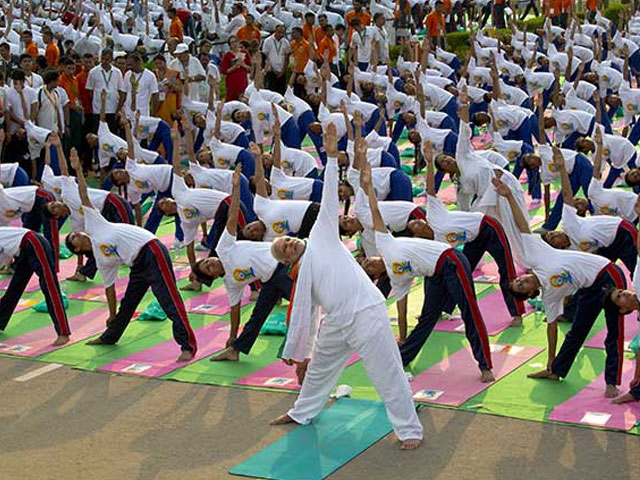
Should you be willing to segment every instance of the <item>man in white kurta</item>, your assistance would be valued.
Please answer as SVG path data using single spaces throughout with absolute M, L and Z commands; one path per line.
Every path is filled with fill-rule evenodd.
M 275 424 L 293 422 L 307 425 L 321 412 L 328 397 L 354 350 L 358 353 L 372 382 L 385 404 L 388 416 L 401 443 L 401 448 L 417 448 L 423 436 L 422 426 L 417 416 L 408 382 L 403 371 L 400 355 L 391 330 L 384 298 L 340 240 L 338 225 L 339 212 L 337 150 L 335 143 L 335 128 L 331 127 L 333 139 L 325 142 L 329 158 L 326 168 L 322 202 L 316 222 L 307 241 L 284 237 L 275 241 L 271 251 L 279 261 L 297 262 L 291 271 L 296 280 L 290 312 L 289 330 L 282 356 L 283 360 L 297 363 L 299 372 L 311 357 L 299 396 L 293 408 L 285 415 L 274 421 Z M 315 307 L 322 307 L 326 315 L 320 327 L 313 312 Z

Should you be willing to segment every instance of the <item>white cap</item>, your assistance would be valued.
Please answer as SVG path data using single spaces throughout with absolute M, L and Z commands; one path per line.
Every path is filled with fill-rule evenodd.
M 177 55 L 180 54 L 189 52 L 188 51 L 188 46 L 184 43 L 179 43 L 176 48 L 174 53 Z

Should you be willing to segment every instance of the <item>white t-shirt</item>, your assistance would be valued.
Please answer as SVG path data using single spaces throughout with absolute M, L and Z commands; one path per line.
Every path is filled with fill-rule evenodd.
M 563 231 L 568 235 L 574 248 L 578 250 L 594 253 L 598 248 L 610 246 L 614 241 L 619 227 L 622 221 L 620 217 L 614 217 L 599 215 L 582 218 L 577 215 L 576 209 L 572 206 L 565 204 L 563 206 L 562 227 Z
M 288 148 L 281 141 L 281 168 L 286 175 L 297 177 L 306 177 L 313 169 L 317 168 L 317 163 L 313 156 L 307 152 L 298 149 Z
M 312 202 L 301 200 L 272 200 L 258 195 L 254 196 L 254 210 L 259 219 L 265 224 L 266 228 L 263 241 L 271 241 L 278 237 L 290 234 L 294 235 L 299 231 L 305 214 Z
M 188 64 L 186 68 L 179 59 L 173 59 L 168 66 L 169 69 L 179 72 L 183 82 L 186 82 L 187 77 L 208 76 L 199 60 L 193 56 L 189 56 Z M 203 81 L 199 82 L 192 82 L 188 83 L 188 98 L 197 101 L 201 101 L 199 87 Z M 206 80 L 204 82 L 206 86 Z
M 150 140 L 152 139 L 162 119 L 158 117 L 144 116 L 140 116 L 136 125 L 135 134 L 138 139 L 141 140 L 145 139 Z
M 628 163 L 636 153 L 636 148 L 627 138 L 619 135 L 605 134 L 603 136 L 603 160 L 610 161 L 613 166 L 617 168 L 626 168 Z
M 477 237 L 484 215 L 479 212 L 448 211 L 439 198 L 428 195 L 427 216 L 429 224 L 434 232 L 436 241 L 446 243 L 454 247 L 463 244 L 473 241 Z
M 297 122 L 302 114 L 308 111 L 312 111 L 312 110 L 308 103 L 294 95 L 292 87 L 288 86 L 284 96 L 285 100 L 292 108 L 291 112 Z M 300 133 L 306 133 L 305 131 Z
M 214 168 L 221 169 L 230 169 L 235 165 L 238 155 L 244 149 L 232 144 L 224 143 L 213 137 L 209 144 L 212 156 L 212 164 Z
M 29 120 L 31 117 L 31 108 L 32 104 L 37 103 L 36 91 L 33 89 L 25 86 L 23 89 L 24 105 L 26 108 L 26 115 L 23 107 L 23 103 L 18 92 L 14 88 L 10 88 L 7 90 L 5 110 L 11 113 L 23 122 Z M 9 133 L 14 134 L 20 127 L 15 121 L 11 121 L 9 127 Z
M 0 268 L 10 265 L 13 261 L 13 259 L 19 255 L 21 243 L 23 238 L 30 230 L 18 227 L 1 226 L 0 229 Z
M 318 120 L 321 124 L 323 131 L 325 131 L 329 124 L 333 124 L 336 129 L 336 138 L 339 140 L 347 134 L 347 131 L 343 113 L 332 113 L 328 110 L 324 104 L 320 104 L 318 115 Z
M 198 229 L 201 224 L 215 218 L 216 213 L 221 203 L 230 196 L 226 193 L 215 190 L 198 188 L 192 189 L 188 188 L 184 182 L 183 178 L 174 174 L 173 179 L 172 194 L 177 204 L 177 209 L 178 213 L 184 233 L 184 240 L 185 244 L 189 244 L 195 241 Z
M 357 49 L 357 62 L 368 63 L 371 57 L 372 42 L 375 32 L 375 27 L 365 27 L 361 33 L 354 30 L 351 39 L 351 47 Z
M 62 176 L 56 176 L 50 166 L 45 164 L 43 170 L 41 180 L 42 185 L 44 189 L 52 193 L 56 200 L 60 201 L 62 197 Z
M 533 72 L 529 70 L 525 70 L 525 77 L 527 85 L 527 90 L 530 96 L 533 96 L 541 90 L 545 90 L 549 89 L 555 80 L 554 74 L 550 72 Z
M 556 321 L 558 317 L 564 313 L 564 298 L 572 294 L 579 289 L 588 287 L 592 285 L 603 268 L 611 262 L 605 258 L 594 254 L 556 249 L 547 244 L 540 236 L 532 234 L 523 234 L 523 259 L 533 271 L 541 284 L 542 294 L 542 300 L 544 305 L 548 324 Z
M 529 119 L 530 115 L 526 113 L 523 109 L 516 106 L 503 104 L 496 107 L 496 103 L 492 102 L 493 111 L 493 115 L 495 119 L 496 125 L 501 135 L 505 136 L 512 130 L 517 130 L 523 123 L 525 121 Z
M 556 121 L 556 125 L 555 129 L 557 142 L 562 142 L 567 137 L 576 132 L 586 135 L 590 134 L 589 129 L 595 117 L 591 114 L 583 111 L 566 109 L 567 110 L 552 110 L 552 116 Z
M 371 169 L 371 180 L 377 199 L 383 200 L 391 193 L 390 178 L 391 174 L 398 169 L 391 167 L 378 167 Z M 355 191 L 360 186 L 360 172 L 350 167 L 348 168 L 347 175 L 347 180 Z
M 502 168 L 507 168 L 509 164 L 508 159 L 498 152 L 490 150 L 479 150 L 474 153 L 483 158 L 489 162 Z
M 423 239 L 413 238 L 395 238 L 389 233 L 375 232 L 375 238 L 376 246 L 382 257 L 393 289 L 396 293 L 397 298 L 403 298 L 408 294 L 414 277 L 430 277 L 434 275 L 437 264 L 442 254 L 451 249 L 451 246 L 445 243 Z
M 21 186 L 8 188 L 0 187 L 0 225 L 7 225 L 14 220 L 20 220 L 22 215 L 31 211 L 35 202 L 36 196 L 36 191 L 38 187 L 34 186 Z
M 69 103 L 68 97 L 65 90 L 60 87 L 57 87 L 51 91 L 48 90 L 43 86 L 36 91 L 34 102 L 38 108 L 38 112 L 36 122 L 38 126 L 45 128 L 54 132 L 65 132 L 65 120 L 63 108 Z
M 123 80 L 121 90 L 126 93 L 125 107 L 125 111 L 128 118 L 135 118 L 135 112 L 131 110 L 132 96 L 131 76 L 133 75 L 137 84 L 136 101 L 136 110 L 140 111 L 141 115 L 150 116 L 150 104 L 152 95 L 159 93 L 157 80 L 154 74 L 149 70 L 145 68 L 141 73 L 135 73 L 131 70 L 127 71 Z
M 139 203 L 143 194 L 154 192 L 164 192 L 168 190 L 173 172 L 173 166 L 169 165 L 149 165 L 139 164 L 130 158 L 127 158 L 126 165 L 126 169 L 130 177 L 130 181 L 128 187 L 128 196 L 132 204 Z
M 632 223 L 636 220 L 635 206 L 638 199 L 637 195 L 631 191 L 627 191 L 614 188 L 605 189 L 603 186 L 603 181 L 592 178 L 589 187 L 589 198 L 594 208 L 594 215 L 603 215 L 618 216 Z
M 229 304 L 234 306 L 240 303 L 245 286 L 257 280 L 264 283 L 270 280 L 278 264 L 271 254 L 271 242 L 238 241 L 225 228 L 217 246 L 216 251 L 225 271 L 223 279 L 229 300 Z
M 196 188 L 201 188 L 217 190 L 228 194 L 232 194 L 232 183 L 233 171 L 215 168 L 206 168 L 191 162 L 189 170 L 194 179 Z
M 101 92 L 106 89 L 107 95 L 105 103 L 105 113 L 110 114 L 116 113 L 119 101 L 119 92 L 124 90 L 122 73 L 119 69 L 112 66 L 108 72 L 104 70 L 102 66 L 99 65 L 91 69 L 87 77 L 86 89 L 93 92 L 92 105 L 92 113 L 96 115 L 100 113 L 101 99 Z
M 132 267 L 142 248 L 156 238 L 153 234 L 142 228 L 133 225 L 118 223 L 110 223 L 94 208 L 83 208 L 85 220 L 85 230 L 91 239 L 92 249 L 98 269 L 102 275 L 104 286 L 108 288 L 114 284 L 118 277 L 118 269 L 122 264 Z
M 557 167 L 553 161 L 553 150 L 551 146 L 545 145 L 539 145 L 539 154 L 541 161 L 540 176 L 543 184 L 548 185 L 556 179 L 560 177 L 560 173 Z M 573 171 L 575 163 L 575 159 L 578 154 L 576 151 L 568 149 L 560 148 L 564 160 L 566 172 L 570 175 Z
M 271 198 L 274 200 L 309 200 L 311 196 L 315 179 L 310 178 L 294 177 L 290 177 L 283 173 L 281 169 L 271 167 L 270 180 L 272 191 Z
M 0 176 L 1 182 L 3 187 L 8 188 L 13 186 L 13 184 L 18 167 L 19 169 L 19 164 L 16 162 L 12 163 L 8 163 L 4 164 L 4 163 L 0 165 Z
M 97 134 L 98 136 L 98 154 L 99 164 L 101 168 L 107 168 L 111 159 L 116 156 L 117 152 L 121 150 L 128 150 L 128 146 L 126 141 L 120 137 L 114 134 L 109 129 L 107 122 L 100 122 Z
M 447 105 L 454 96 L 450 93 L 442 88 L 436 86 L 431 84 L 424 84 L 423 87 L 425 99 L 426 107 L 431 110 L 440 111 Z
M 62 189 L 61 196 L 63 202 L 67 205 L 71 212 L 70 217 L 70 221 L 71 231 L 81 231 L 84 227 L 84 210 L 75 178 L 66 176 L 59 176 Z M 101 212 L 104 207 L 104 204 L 109 194 L 107 190 L 88 188 L 87 192 L 93 206 L 97 211 Z
M 291 53 L 291 48 L 287 39 L 283 37 L 278 41 L 273 34 L 271 36 L 264 40 L 262 48 L 263 53 L 265 54 L 270 65 L 273 71 L 280 72 L 284 71 L 285 67 L 284 63 L 287 54 Z
M 272 108 L 270 103 L 263 99 L 263 97 L 257 92 L 249 97 L 249 105 L 251 109 L 251 116 L 252 128 L 257 142 L 261 143 L 266 135 L 272 132 L 272 126 L 275 119 L 272 118 Z M 278 105 L 275 106 L 278 113 L 278 118 L 280 125 L 284 125 L 293 116 Z

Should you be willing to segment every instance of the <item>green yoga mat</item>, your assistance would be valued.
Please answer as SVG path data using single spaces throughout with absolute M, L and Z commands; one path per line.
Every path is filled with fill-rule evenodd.
M 343 398 L 339 400 L 332 406 L 322 412 L 312 424 L 298 427 L 266 448 L 231 469 L 230 473 L 234 475 L 281 480 L 321 480 L 341 467 L 392 431 L 392 427 L 388 420 L 384 406 L 381 402 Z

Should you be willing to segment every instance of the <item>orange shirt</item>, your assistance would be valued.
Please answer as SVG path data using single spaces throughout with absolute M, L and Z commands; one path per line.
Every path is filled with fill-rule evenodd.
M 307 23 L 304 23 L 302 27 L 303 34 L 303 38 L 308 41 L 313 41 L 314 39 L 314 26 Z
M 80 98 L 79 84 L 76 76 L 69 77 L 66 73 L 62 73 L 59 78 L 59 86 L 63 88 L 67 94 L 69 99 L 70 104 L 75 105 Z
M 558 16 L 562 13 L 562 0 L 546 0 L 543 4 L 543 11 L 544 15 L 554 18 Z
M 48 44 L 46 48 L 45 55 L 47 62 L 50 67 L 57 67 L 59 62 L 60 56 L 60 51 L 57 45 L 53 41 Z
M 451 0 L 443 0 L 443 5 L 445 9 L 445 12 L 447 15 L 451 13 L 452 11 L 452 4 Z
M 293 73 L 303 73 L 306 65 L 310 57 L 310 43 L 303 38 L 300 40 L 291 40 L 290 44 L 292 52 L 293 58 Z
M 181 20 L 180 20 L 177 15 L 171 20 L 169 32 L 170 37 L 176 37 L 181 43 L 183 40 L 183 25 Z
M 563 0 L 562 3 L 562 9 L 563 13 L 567 13 L 572 11 L 573 9 L 573 0 Z
M 360 12 L 356 12 L 355 10 L 352 10 L 346 14 L 346 24 L 348 31 L 347 43 L 349 46 L 353 32 L 353 28 L 351 26 L 351 21 L 355 18 L 359 18 L 362 25 L 366 27 L 370 25 L 371 18 L 370 14 L 363 10 L 360 10 Z
M 39 54 L 37 44 L 33 41 L 32 40 L 29 44 L 25 45 L 25 53 L 29 54 L 31 57 L 35 59 L 38 55 Z
M 337 50 L 335 42 L 333 38 L 329 38 L 325 35 L 320 42 L 317 50 L 318 56 L 318 60 L 322 61 L 324 58 L 325 52 L 328 52 L 328 56 L 327 61 L 331 64 L 337 54 Z
M 252 40 L 257 40 L 259 43 L 261 40 L 261 31 L 257 26 L 253 25 L 251 26 L 245 25 L 237 31 L 236 35 L 239 41 L 244 42 L 248 42 Z
M 428 14 L 425 20 L 425 25 L 431 38 L 437 37 L 440 29 L 444 34 L 445 24 L 445 20 L 443 15 L 439 13 L 435 10 Z
M 596 11 L 598 7 L 598 1 L 596 0 L 587 0 L 586 5 L 587 5 L 587 9 L 591 11 Z
M 322 40 L 325 36 L 325 32 L 321 26 L 317 26 L 314 30 L 314 36 L 315 44 L 318 48 Z

